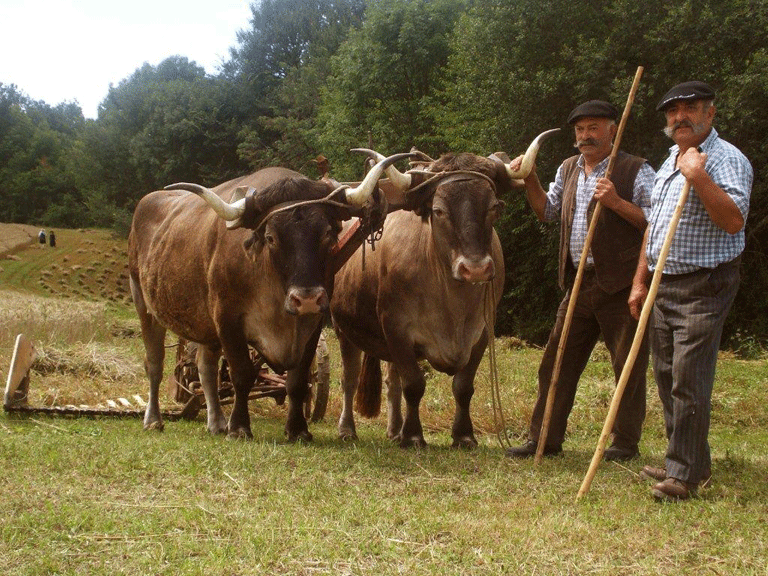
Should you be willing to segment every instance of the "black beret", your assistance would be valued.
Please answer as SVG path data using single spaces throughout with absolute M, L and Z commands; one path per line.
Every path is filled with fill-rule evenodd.
M 618 110 L 611 104 L 605 101 L 597 100 L 590 100 L 579 105 L 572 110 L 567 120 L 568 124 L 573 124 L 581 118 L 586 117 L 608 118 L 615 121 L 618 117 Z
M 672 103 L 679 100 L 713 100 L 715 97 L 715 92 L 707 83 L 700 81 L 688 81 L 677 85 L 670 89 L 664 96 L 656 107 L 656 111 L 662 111 Z

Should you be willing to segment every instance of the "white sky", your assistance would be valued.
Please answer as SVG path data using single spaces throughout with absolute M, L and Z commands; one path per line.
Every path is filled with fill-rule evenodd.
M 87 118 L 96 118 L 98 105 L 106 97 L 110 83 L 117 85 L 145 63 L 156 65 L 169 56 L 180 55 L 204 67 L 208 73 L 215 74 L 220 64 L 229 58 L 229 48 L 237 46 L 236 31 L 250 28 L 250 0 L 121 0 L 0 0 L 0 83 L 14 85 L 31 98 L 54 106 L 64 101 L 77 101 Z

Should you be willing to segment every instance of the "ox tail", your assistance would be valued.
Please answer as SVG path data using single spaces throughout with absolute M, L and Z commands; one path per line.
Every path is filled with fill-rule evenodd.
M 382 375 L 381 364 L 378 358 L 364 354 L 362 366 L 355 398 L 355 409 L 362 417 L 371 418 L 377 417 L 380 413 L 381 406 L 382 386 Z

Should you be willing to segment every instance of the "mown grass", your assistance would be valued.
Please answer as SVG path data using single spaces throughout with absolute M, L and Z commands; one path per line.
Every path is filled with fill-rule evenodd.
M 311 426 L 315 439 L 311 446 L 284 442 L 284 409 L 270 400 L 251 402 L 254 442 L 233 442 L 206 434 L 203 420 L 170 422 L 163 433 L 143 433 L 140 420 L 0 416 L 0 573 L 14 575 L 73 574 L 200 574 L 226 576 L 256 574 L 425 574 L 768 574 L 768 448 L 768 363 L 765 357 L 747 361 L 722 353 L 713 402 L 712 444 L 714 483 L 695 500 L 675 505 L 655 503 L 637 472 L 644 463 L 660 464 L 666 444 L 653 379 L 649 379 L 648 411 L 640 459 L 627 465 L 602 464 L 587 496 L 576 503 L 575 496 L 588 467 L 613 392 L 612 375 L 604 349 L 598 347 L 584 375 L 572 415 L 564 455 L 541 462 L 507 460 L 496 440 L 485 363 L 481 369 L 472 410 L 481 445 L 475 451 L 451 451 L 449 430 L 453 408 L 448 377 L 430 371 L 422 411 L 429 448 L 403 451 L 386 440 L 384 417 L 372 421 L 358 420 L 359 441 L 347 444 L 337 439 L 335 422 L 340 411 L 338 351 L 331 335 L 332 391 L 325 421 Z M 134 320 L 123 304 L 94 299 L 37 297 L 3 290 L 0 296 L 0 374 L 4 382 L 16 331 L 29 332 L 39 349 L 48 350 L 49 362 L 36 364 L 31 386 L 32 403 L 84 403 L 145 392 L 140 341 Z M 497 346 L 504 410 L 511 433 L 523 437 L 535 394 L 535 375 L 541 351 L 501 338 Z

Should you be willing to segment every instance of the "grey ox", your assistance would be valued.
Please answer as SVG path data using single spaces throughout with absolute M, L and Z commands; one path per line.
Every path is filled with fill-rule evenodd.
M 231 437 L 252 438 L 248 408 L 248 394 L 257 376 L 247 348 L 252 344 L 275 371 L 287 370 L 288 417 L 285 430 L 289 440 L 312 440 L 301 408 L 308 391 L 308 373 L 332 290 L 333 252 L 342 222 L 368 201 L 384 168 L 398 156 L 380 162 L 359 187 L 335 190 L 333 183 L 311 180 L 284 168 L 269 168 L 222 184 L 211 190 L 195 184 L 177 184 L 143 197 L 136 207 L 129 238 L 129 265 L 131 292 L 139 316 L 146 353 L 145 366 L 150 385 L 148 403 L 144 418 L 144 429 L 163 429 L 158 396 L 163 373 L 165 329 L 188 340 L 199 343 L 197 362 L 207 407 L 207 428 L 212 434 L 228 432 Z M 219 403 L 217 384 L 218 361 L 222 352 L 228 362 L 235 393 L 234 405 L 228 423 Z M 327 198 L 332 192 L 334 201 L 304 202 Z
M 403 446 L 426 446 L 418 409 L 425 390 L 425 380 L 419 361 L 425 359 L 437 370 L 453 376 L 453 393 L 456 406 L 452 429 L 453 447 L 475 447 L 477 443 L 469 410 L 474 390 L 474 378 L 488 342 L 483 310 L 494 316 L 503 289 L 504 269 L 501 245 L 493 226 L 504 204 L 497 196 L 529 174 L 542 138 L 553 131 L 547 131 L 535 139 L 526 152 L 522 167 L 516 173 L 497 155 L 485 158 L 469 154 L 448 155 L 427 163 L 423 170 L 400 173 L 393 167 L 388 168 L 390 197 L 402 196 L 395 205 L 406 209 L 388 214 L 377 249 L 363 254 L 359 249 L 336 276 L 331 312 L 340 343 L 343 365 L 343 409 L 339 422 L 340 438 L 356 438 L 353 405 L 358 384 L 356 409 L 364 416 L 377 416 L 381 401 L 380 359 L 387 362 L 388 436 Z M 401 394 L 405 399 L 405 417 L 401 416 Z M 369 151 L 376 160 L 382 156 Z

